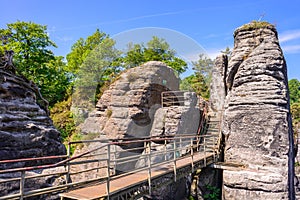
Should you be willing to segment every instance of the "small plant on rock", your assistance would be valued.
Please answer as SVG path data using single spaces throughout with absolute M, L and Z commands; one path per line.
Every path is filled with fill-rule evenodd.
M 208 190 L 209 192 L 209 193 L 204 195 L 204 199 L 207 200 L 219 200 L 220 198 L 220 189 L 214 186 L 208 185 L 206 185 L 207 192 Z

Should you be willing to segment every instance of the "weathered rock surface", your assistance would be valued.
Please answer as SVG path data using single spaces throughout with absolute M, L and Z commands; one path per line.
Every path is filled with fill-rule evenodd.
M 224 108 L 224 104 L 227 90 L 226 88 L 225 79 L 227 73 L 228 59 L 227 55 L 222 54 L 222 55 L 216 57 L 214 65 L 212 71 L 212 78 L 210 86 L 210 99 L 209 99 L 211 104 L 210 106 L 213 111 L 214 112 L 215 112 L 217 116 L 215 116 L 219 119 L 218 117 L 221 113 Z
M 11 64 L 12 54 L 10 56 L 9 63 L 5 58 L 2 66 L 0 66 L 0 160 L 9 160 L 23 158 L 32 158 L 48 156 L 65 155 L 66 151 L 65 146 L 61 143 L 60 134 L 53 126 L 52 121 L 48 115 L 47 103 L 41 104 L 46 101 L 41 97 L 35 84 L 23 77 L 15 75 L 15 67 Z M 60 180 L 53 176 L 47 176 L 34 179 L 26 179 L 25 184 L 24 191 L 28 191 L 48 187 L 54 184 L 61 184 Z M 1 164 L 0 169 L 23 167 L 54 163 L 60 161 L 57 159 L 42 160 Z M 15 181 L 4 182 L 0 184 L 0 196 L 11 194 L 19 193 L 20 189 L 20 180 Z M 14 173 L 2 173 L 0 176 L 1 181 L 12 178 L 20 178 L 20 172 Z M 26 176 L 36 175 L 48 173 L 49 170 L 26 171 Z M 58 197 L 53 196 L 43 197 L 31 197 L 30 199 L 53 199 Z
M 234 36 L 234 47 L 231 58 L 229 62 L 226 78 L 227 93 L 225 107 L 223 126 L 223 133 L 226 137 L 225 162 L 241 164 L 247 167 L 243 170 L 239 171 L 234 171 L 224 170 L 223 183 L 223 199 L 288 199 L 288 167 L 289 135 L 292 134 L 291 129 L 291 119 L 289 113 L 289 105 L 287 81 L 286 65 L 278 40 L 276 29 L 271 24 L 257 22 L 242 26 L 235 31 Z
M 94 139 L 104 138 L 112 140 L 131 138 L 148 137 L 152 136 L 157 138 L 164 137 L 173 137 L 179 134 L 197 134 L 199 126 L 200 116 L 203 111 L 200 110 L 198 99 L 194 93 L 187 93 L 181 92 L 177 99 L 181 99 L 181 102 L 169 107 L 162 107 L 161 93 L 168 91 L 175 91 L 179 90 L 179 82 L 172 69 L 160 62 L 148 62 L 141 66 L 125 71 L 110 87 L 103 95 L 96 106 L 96 110 L 92 112 L 83 125 L 82 130 L 85 134 L 96 133 L 101 135 Z M 172 142 L 164 146 L 163 142 L 158 143 L 137 144 L 143 148 L 145 144 L 147 150 L 143 151 L 129 151 L 127 147 L 119 146 L 113 146 L 112 149 L 116 148 L 117 151 L 116 158 L 124 158 L 130 156 L 137 156 L 136 161 L 124 164 L 117 161 L 115 171 L 119 173 L 131 171 L 135 168 L 146 167 L 148 164 L 147 156 L 143 156 L 150 150 L 155 154 L 155 151 L 174 148 Z M 169 186 L 163 187 L 153 194 L 156 199 L 183 199 L 187 196 L 186 189 L 186 178 Z M 174 158 L 174 153 L 167 153 L 164 155 L 152 156 L 151 163 L 157 163 Z M 92 149 L 101 144 L 98 143 L 83 147 L 86 149 Z M 94 178 L 98 175 L 86 175 L 80 179 Z M 169 178 L 166 182 L 172 182 L 174 178 Z M 190 140 L 188 140 L 186 150 L 190 145 Z M 183 150 L 181 154 L 188 153 Z
M 107 91 L 105 91 L 96 106 L 97 109 L 91 114 L 82 127 L 82 131 L 85 133 L 95 132 L 104 134 L 110 139 L 135 138 L 149 136 L 155 112 L 159 107 L 161 103 L 161 91 L 178 90 L 179 86 L 179 80 L 175 75 L 172 69 L 161 62 L 152 61 L 146 63 L 141 66 L 130 69 L 123 73 L 118 80 L 113 83 Z
M 179 86 L 179 80 L 174 73 L 173 69 L 160 62 L 152 61 L 144 64 L 138 67 L 132 68 L 121 74 L 119 78 L 106 90 L 97 104 L 95 109 L 89 116 L 81 127 L 82 132 L 85 134 L 98 134 L 98 138 L 104 138 L 113 140 L 131 138 L 140 138 L 149 137 L 152 127 L 155 113 L 161 106 L 161 93 L 167 91 L 174 90 L 178 90 Z M 126 151 L 126 147 L 117 147 L 118 152 L 116 156 L 119 158 L 142 154 L 142 151 Z M 131 162 L 133 163 L 118 164 L 116 170 L 120 172 L 125 172 L 131 170 L 135 167 L 136 162 Z M 129 146 L 138 146 L 142 147 L 144 143 L 136 143 Z M 93 143 L 86 148 L 90 149 L 94 148 Z
M 36 92 L 31 82 L 4 70 L 0 69 L 0 136 L 1 140 L 0 149 L 0 160 L 36 157 L 56 155 L 64 155 L 66 152 L 65 146 L 61 143 L 60 134 L 54 127 L 50 118 L 44 109 L 41 108 L 37 103 Z M 19 164 L 19 168 L 31 163 L 23 163 Z M 1 168 L 8 166 L 1 166 Z
M 183 106 L 172 106 L 159 108 L 155 113 L 153 125 L 150 132 L 150 136 L 159 138 L 179 136 L 184 134 L 197 135 L 199 126 L 200 116 L 201 112 L 197 103 L 197 97 L 195 93 L 191 92 L 181 92 L 181 96 L 183 97 Z M 151 142 L 151 151 L 156 152 L 156 151 L 171 150 L 174 148 L 173 143 L 169 143 L 165 145 L 160 142 Z M 165 154 L 153 155 L 151 161 L 152 164 L 157 163 L 164 162 L 162 161 L 173 159 L 174 154 L 170 152 Z M 185 139 L 187 140 L 182 140 L 181 146 L 182 150 L 178 153 L 182 155 L 186 154 L 189 146 L 190 146 L 190 139 Z M 147 166 L 148 162 L 147 157 L 141 159 L 137 162 L 135 167 L 138 168 Z M 147 154 L 146 149 L 142 154 Z

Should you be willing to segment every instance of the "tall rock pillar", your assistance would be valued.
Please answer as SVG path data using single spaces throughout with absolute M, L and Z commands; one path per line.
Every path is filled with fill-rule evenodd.
M 226 95 L 226 88 L 225 79 L 227 71 L 228 61 L 228 56 L 223 54 L 216 57 L 214 65 L 212 71 L 212 80 L 210 86 L 210 98 L 209 100 L 211 104 L 211 108 L 214 113 L 215 113 L 218 120 L 224 108 L 224 103 Z
M 292 137 L 287 80 L 286 64 L 278 41 L 277 32 L 274 26 L 265 22 L 252 22 L 237 29 L 234 34 L 234 47 L 231 58 L 228 64 L 228 71 L 226 77 L 227 94 L 225 102 L 225 108 L 223 122 L 223 133 L 226 137 L 225 158 L 225 162 L 243 165 L 244 169 L 228 170 L 224 170 L 223 177 L 223 199 L 288 199 L 289 194 L 288 190 L 289 176 L 288 162 L 293 153 L 289 147 L 289 143 Z M 292 169 L 289 173 L 293 173 Z

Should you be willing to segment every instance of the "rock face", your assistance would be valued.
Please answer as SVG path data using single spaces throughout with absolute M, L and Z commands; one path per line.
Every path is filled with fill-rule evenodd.
M 84 122 L 81 129 L 84 134 L 94 134 L 98 135 L 97 138 L 114 140 L 128 138 L 140 138 L 149 137 L 152 126 L 157 109 L 161 107 L 161 93 L 167 91 L 174 90 L 178 90 L 179 86 L 179 80 L 175 75 L 173 70 L 162 62 L 150 61 L 138 67 L 132 68 L 121 74 L 119 78 L 106 90 L 97 104 L 95 109 Z M 122 147 L 117 146 L 118 152 L 117 158 L 127 157 L 133 155 L 138 155 L 142 153 L 141 151 L 135 152 L 137 151 L 131 152 Z M 118 164 L 116 170 L 119 172 L 123 172 L 131 170 L 135 167 L 135 162 L 128 164 Z M 134 144 L 128 145 L 128 147 L 143 147 L 144 143 L 136 143 Z M 93 148 L 91 144 L 88 148 Z
M 60 138 L 60 134 L 54 127 L 51 120 L 45 110 L 40 107 L 37 103 L 37 99 L 36 90 L 32 82 L 29 81 L 24 78 L 17 76 L 12 72 L 4 68 L 0 68 L 0 139 L 1 137 L 0 146 L 0 160 L 48 156 L 55 155 L 65 155 L 66 151 L 64 146 L 61 142 Z M 18 167 L 22 167 L 34 164 L 28 162 L 18 163 Z M 6 165 L 1 165 L 0 167 L 3 168 L 9 167 Z
M 142 65 L 142 66 L 129 69 L 118 78 L 102 96 L 96 106 L 96 110 L 91 114 L 82 127 L 82 131 L 85 133 L 100 133 L 107 136 L 110 139 L 135 138 L 148 136 L 152 126 L 154 114 L 161 104 L 161 92 L 172 90 L 178 90 L 179 86 L 179 80 L 175 75 L 172 69 L 161 62 L 150 61 Z
M 225 78 L 227 73 L 228 59 L 227 55 L 219 55 L 215 60 L 214 66 L 212 72 L 212 80 L 210 86 L 210 97 L 211 109 L 218 115 L 220 115 L 222 110 L 224 109 L 224 101 L 226 96 L 227 88 L 226 90 Z
M 195 93 L 191 92 L 182 92 L 177 98 L 183 97 L 182 105 L 177 105 L 159 108 L 155 113 L 153 125 L 150 132 L 150 136 L 159 138 L 168 137 L 173 137 L 178 135 L 183 134 L 197 135 L 199 126 L 200 116 L 201 112 L 198 106 L 197 97 Z M 173 153 L 168 153 L 164 154 L 160 154 L 152 157 L 151 162 L 152 164 L 157 163 L 164 162 L 162 161 L 173 159 Z M 174 148 L 172 144 L 166 144 L 166 148 L 161 142 L 151 142 L 151 151 L 162 151 L 165 147 L 167 150 L 171 150 Z M 186 154 L 188 148 L 183 147 L 190 147 L 190 141 L 191 140 L 187 139 L 182 141 L 183 150 L 178 154 L 182 155 Z M 143 158 L 138 161 L 134 167 L 138 168 L 147 166 L 148 160 L 147 158 Z M 147 154 L 146 150 L 141 154 Z
M 102 96 L 96 106 L 96 110 L 91 113 L 82 126 L 82 131 L 86 134 L 97 133 L 98 137 L 94 139 L 104 138 L 114 140 L 130 138 L 143 138 L 152 136 L 158 138 L 167 136 L 172 137 L 179 134 L 197 134 L 201 112 L 198 105 L 199 104 L 197 96 L 191 92 L 177 94 L 172 92 L 170 95 L 176 96 L 176 103 L 169 106 L 162 106 L 162 92 L 173 91 L 179 90 L 179 80 L 175 75 L 173 70 L 161 62 L 152 62 L 145 63 L 141 66 L 130 69 L 123 73 L 110 87 Z M 149 149 L 154 152 L 163 148 L 170 149 L 174 148 L 172 143 L 168 144 L 157 143 L 137 144 L 143 150 L 135 151 L 129 151 L 127 147 L 119 146 L 114 146 L 117 152 L 116 159 L 132 156 L 137 156 L 136 161 L 123 164 L 117 161 L 115 170 L 119 173 L 130 171 L 135 168 L 146 167 L 150 161 L 142 155 L 148 153 Z M 185 187 L 186 177 L 181 180 L 169 186 L 163 187 L 153 194 L 156 199 L 183 199 L 187 196 Z M 173 153 L 166 153 L 166 155 L 159 155 L 151 157 L 151 163 L 158 163 L 174 157 Z M 89 146 L 83 148 L 93 149 L 93 143 Z M 190 147 L 190 139 L 187 143 Z M 81 177 L 84 178 L 94 178 L 92 177 Z M 178 152 L 183 154 L 187 152 Z
M 246 169 L 232 171 L 224 170 L 223 178 L 223 199 L 288 199 L 288 166 L 289 138 L 292 134 L 288 94 L 286 64 L 278 41 L 277 32 L 273 25 L 263 22 L 254 22 L 245 25 L 237 29 L 234 34 L 234 48 L 228 66 L 226 78 L 227 96 L 226 96 L 224 117 L 223 124 L 223 133 L 226 137 L 225 162 L 240 164 L 244 165 Z

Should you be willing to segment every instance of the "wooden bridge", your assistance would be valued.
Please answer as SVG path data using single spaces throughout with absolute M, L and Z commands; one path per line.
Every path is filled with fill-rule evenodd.
M 15 174 L 13 178 L 0 179 L 0 184 L 11 185 L 18 185 L 19 193 L 15 194 L 0 195 L 0 199 L 23 199 L 36 196 L 43 198 L 47 195 L 58 195 L 63 199 L 80 199 L 84 200 L 91 199 L 136 199 L 147 195 L 151 195 L 153 191 L 162 186 L 175 182 L 181 178 L 190 174 L 196 170 L 205 167 L 218 161 L 219 151 L 220 125 L 219 121 L 211 118 L 209 122 L 203 116 L 198 133 L 193 133 L 186 135 L 179 134 L 172 137 L 156 137 L 125 139 L 112 141 L 110 140 L 98 140 L 69 142 L 67 155 L 36 158 L 28 158 L 13 160 L 6 160 L 0 161 L 0 165 L 18 166 L 18 163 L 23 163 L 35 161 L 58 159 L 62 161 L 53 164 L 14 168 L 0 170 L 0 176 Z M 39 180 L 43 181 L 51 177 L 62 180 L 57 186 L 50 185 L 39 189 L 32 189 L 28 188 L 33 182 Z M 79 146 L 85 151 L 78 155 L 70 156 L 70 150 Z

